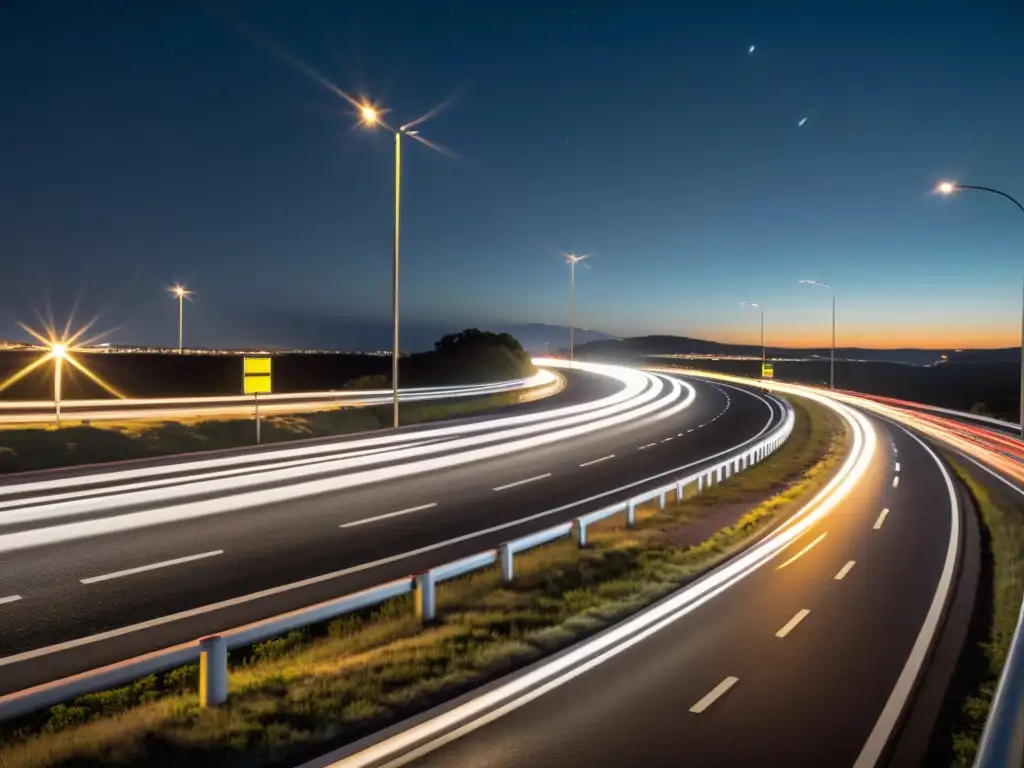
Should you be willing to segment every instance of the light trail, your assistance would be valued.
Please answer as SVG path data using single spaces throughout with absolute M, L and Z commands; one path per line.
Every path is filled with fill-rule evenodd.
M 442 469 L 563 441 L 647 417 L 660 418 L 692 403 L 696 393 L 689 384 L 620 367 L 588 366 L 625 384 L 619 392 L 594 402 L 550 411 L 415 432 L 416 442 L 386 452 L 369 450 L 355 456 L 352 448 L 379 448 L 404 436 L 393 435 L 343 443 L 348 455 L 308 462 L 309 451 L 316 457 L 339 446 L 312 446 L 279 452 L 290 460 L 307 450 L 306 460 L 264 463 L 256 471 L 212 478 L 194 473 L 198 466 L 237 464 L 240 457 L 182 462 L 171 467 L 186 474 L 176 484 L 155 487 L 144 478 L 166 472 L 166 467 L 152 467 L 7 486 L 2 492 L 19 494 L 69 488 L 109 481 L 112 476 L 144 481 L 133 487 L 122 485 L 61 500 L 52 497 L 11 499 L 9 509 L 0 515 L 0 525 L 39 524 L 43 527 L 0 535 L 1 552 L 246 509 Z M 77 522 L 74 518 L 100 512 L 106 516 Z

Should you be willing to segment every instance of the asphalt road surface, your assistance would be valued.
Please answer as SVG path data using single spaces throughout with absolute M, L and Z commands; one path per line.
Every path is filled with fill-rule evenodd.
M 334 597 L 466 555 L 643 491 L 639 481 L 668 472 L 648 485 L 661 484 L 674 470 L 716 460 L 711 457 L 755 439 L 782 418 L 778 401 L 735 386 L 692 380 L 694 398 L 688 408 L 661 406 L 640 418 L 521 451 L 371 483 L 214 514 L 122 530 L 119 521 L 158 508 L 162 501 L 135 505 L 123 480 L 85 489 L 100 496 L 96 508 L 75 517 L 73 523 L 111 525 L 110 533 L 78 536 L 6 551 L 0 557 L 0 693 L 5 693 Z M 49 536 L 63 522 L 44 519 L 60 503 L 39 503 L 40 491 L 15 494 L 0 511 L 0 547 L 20 534 Z M 429 448 L 441 459 L 451 442 L 430 437 L 431 427 L 399 432 L 414 450 Z M 570 391 L 608 394 L 608 380 L 580 373 L 570 382 Z M 167 471 L 197 482 L 209 477 L 208 470 L 191 474 L 189 461 L 166 462 Z M 396 452 L 372 459 L 385 470 L 409 464 Z M 45 483 L 66 477 L 87 483 L 91 473 L 47 473 Z M 328 481 L 347 478 L 357 470 L 323 470 Z M 248 466 L 248 478 L 272 477 L 274 470 Z M 202 506 L 209 497 L 196 496 L 182 509 Z M 244 459 L 273 453 L 240 452 L 231 456 Z M 340 450 L 358 438 L 332 442 Z M 266 484 L 274 493 L 282 487 L 268 480 Z
M 611 655 L 582 674 L 565 673 L 560 684 L 540 695 L 525 694 L 504 708 L 502 717 L 482 717 L 430 743 L 419 753 L 391 763 L 452 768 L 513 768 L 554 765 L 621 766 L 872 766 L 896 724 L 908 688 L 905 670 L 921 659 L 937 604 L 941 610 L 960 544 L 959 512 L 942 468 L 921 442 L 896 425 L 871 416 L 878 443 L 869 469 L 845 500 L 764 565 L 719 594 Z

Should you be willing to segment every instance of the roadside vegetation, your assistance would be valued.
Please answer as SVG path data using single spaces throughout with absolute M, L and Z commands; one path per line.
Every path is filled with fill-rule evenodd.
M 794 398 L 797 419 L 794 433 L 781 449 L 761 463 L 698 496 L 690 489 L 660 512 L 654 504 L 638 509 L 636 529 L 627 530 L 618 518 L 605 521 L 588 531 L 589 547 L 582 550 L 565 540 L 516 556 L 515 583 L 503 586 L 496 568 L 440 585 L 438 592 L 438 621 L 425 629 L 414 616 L 411 600 L 402 597 L 376 609 L 307 628 L 230 655 L 230 696 L 227 704 L 211 710 L 198 707 L 195 665 L 61 705 L 4 726 L 0 732 L 0 767 L 37 768 L 145 765 L 155 768 L 203 765 L 232 766 L 294 765 L 371 733 L 503 675 L 599 631 L 676 590 L 728 558 L 792 514 L 830 479 L 845 454 L 849 438 L 834 413 L 811 401 Z
M 957 667 L 957 674 L 952 682 L 945 719 L 936 732 L 946 738 L 937 738 L 932 763 L 938 765 L 972 766 L 1000 675 L 1005 662 L 1024 597 L 1024 506 L 1010 492 L 993 494 L 976 480 L 963 464 L 948 456 L 959 478 L 969 491 L 978 515 L 981 533 L 982 564 L 974 612 L 966 643 Z

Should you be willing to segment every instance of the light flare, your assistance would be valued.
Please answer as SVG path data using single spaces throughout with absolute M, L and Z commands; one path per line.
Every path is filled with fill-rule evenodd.
M 88 338 L 83 338 L 96 322 L 96 317 L 72 333 L 70 319 L 59 335 L 52 322 L 48 323 L 42 333 L 23 323 L 17 324 L 38 342 L 43 354 L 17 371 L 0 383 L 0 392 L 4 391 L 52 359 L 54 366 L 55 400 L 59 401 L 62 363 L 66 362 L 84 374 L 108 393 L 123 400 L 126 396 L 73 356 L 77 353 L 86 352 L 88 346 L 102 338 L 102 334 Z

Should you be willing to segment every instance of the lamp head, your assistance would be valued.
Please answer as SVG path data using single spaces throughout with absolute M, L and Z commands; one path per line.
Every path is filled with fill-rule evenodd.
M 950 195 L 957 190 L 957 183 L 950 181 L 942 181 L 936 186 L 935 191 L 940 194 L 946 195 Z
M 378 110 L 371 105 L 365 104 L 360 107 L 360 116 L 363 123 L 368 126 L 376 125 L 380 120 Z
M 61 360 L 65 358 L 67 354 L 67 345 L 62 342 L 53 342 L 51 345 L 51 353 L 54 358 L 58 360 Z

